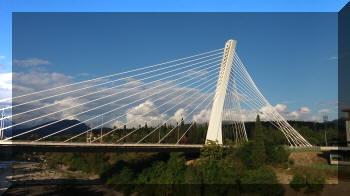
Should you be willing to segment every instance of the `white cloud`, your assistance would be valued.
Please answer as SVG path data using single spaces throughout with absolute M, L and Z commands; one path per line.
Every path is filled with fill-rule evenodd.
M 5 99 L 7 99 L 12 97 L 12 73 L 0 73 L 0 100 Z M 0 108 L 3 107 L 9 106 L 11 103 L 11 101 L 5 101 L 7 102 L 2 101 L 1 103 L 0 101 Z
M 288 114 L 288 110 L 286 105 L 282 104 L 277 104 L 274 108 L 281 114 Z
M 305 107 L 303 107 L 299 108 L 299 109 L 292 112 L 288 115 L 290 120 L 308 120 L 308 118 L 307 118 L 310 113 L 311 115 L 311 110 L 309 108 Z
M 43 73 L 39 72 L 21 73 L 16 73 L 12 73 L 13 77 L 12 86 L 13 97 L 39 91 L 44 90 L 58 86 L 64 85 L 70 83 L 72 78 L 63 74 L 55 73 Z M 59 111 L 68 107 L 74 106 L 79 104 L 85 99 L 79 100 L 67 100 L 71 98 L 69 94 L 64 97 L 60 96 L 53 99 L 49 99 L 38 101 L 20 106 L 12 110 L 14 115 L 33 109 L 50 105 L 48 104 L 58 103 L 53 106 L 46 107 L 46 108 L 20 115 L 11 119 L 15 122 L 19 122 L 24 121 L 35 118 L 40 116 Z M 83 106 L 63 112 L 51 115 L 19 126 L 19 127 L 23 127 L 34 126 L 46 122 L 54 120 L 63 119 L 78 119 L 74 116 L 67 118 L 68 115 L 71 115 L 78 111 L 78 109 L 84 109 Z M 26 102 L 35 100 L 60 93 L 64 91 L 70 90 L 71 88 L 61 89 L 57 91 L 54 91 L 36 94 L 13 100 L 13 105 L 21 104 Z M 60 100 L 66 100 L 59 103 L 57 102 Z
M 276 117 L 273 116 L 273 113 L 277 112 L 279 114 L 286 120 L 310 120 L 310 118 L 311 110 L 307 107 L 302 107 L 294 111 L 290 112 L 289 111 L 287 105 L 283 104 L 277 104 L 274 106 L 270 106 L 266 105 L 259 108 L 261 109 L 253 108 L 251 107 L 254 105 L 242 104 L 241 105 L 241 112 L 243 116 L 244 121 L 255 121 L 258 113 L 261 119 L 261 120 L 266 121 L 275 120 Z M 232 111 L 233 115 L 233 119 L 239 119 L 240 117 L 237 112 L 238 111 Z
M 0 59 L 5 59 L 7 57 L 4 56 L 0 56 Z
M 310 114 L 311 112 L 311 110 L 307 107 L 301 107 L 298 111 L 302 114 Z
M 331 60 L 338 60 L 338 57 L 336 56 L 332 56 L 328 58 Z
M 320 117 L 318 116 L 312 116 L 310 120 L 313 121 L 318 122 L 316 121 L 320 121 Z
M 127 126 L 130 127 L 138 127 L 139 125 L 144 126 L 146 121 L 148 126 L 157 126 L 164 122 L 166 119 L 167 115 L 165 114 L 159 114 L 159 111 L 151 100 L 148 100 L 126 111 L 126 120 L 128 124 Z
M 202 109 L 204 110 L 201 110 L 198 114 L 194 115 L 192 119 L 197 123 L 200 123 L 198 124 L 208 122 L 210 117 L 210 110 Z
M 186 117 L 186 112 L 184 108 L 181 108 L 177 110 L 172 118 L 173 120 L 177 122 L 181 121 L 181 119 L 185 119 Z
M 12 88 L 12 73 L 0 73 L 0 89 L 11 90 Z
M 25 67 L 29 67 L 41 65 L 47 65 L 52 64 L 49 61 L 36 58 L 27 58 L 29 59 L 17 60 L 19 59 L 14 59 L 13 61 L 13 65 L 15 65 Z
M 123 128 L 123 127 L 125 123 L 121 121 L 117 120 L 115 121 L 111 124 L 112 129 L 113 128 L 115 128 L 119 129 Z

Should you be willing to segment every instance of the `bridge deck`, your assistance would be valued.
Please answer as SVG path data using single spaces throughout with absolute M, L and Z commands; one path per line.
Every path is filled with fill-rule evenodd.
M 37 142 L 33 141 L 0 141 L 0 151 L 6 151 L 8 150 L 16 152 L 199 152 L 204 145 L 202 144 L 160 144 L 156 143 L 150 144 L 143 143 L 139 144 L 131 144 L 126 143 L 124 144 L 102 143 L 69 142 L 64 143 L 62 142 L 45 142 L 41 141 Z M 317 150 L 322 151 L 339 150 L 343 150 L 350 151 L 350 147 L 330 146 L 326 147 L 315 146 L 311 147 L 290 147 L 290 149 L 299 150 Z
M 87 143 L 69 142 L 65 143 L 61 142 L 49 142 L 15 141 L 2 141 L 0 144 L 0 148 L 3 150 L 9 150 L 19 152 L 199 152 L 203 145 L 199 144 L 144 144 L 123 144 L 101 143 Z

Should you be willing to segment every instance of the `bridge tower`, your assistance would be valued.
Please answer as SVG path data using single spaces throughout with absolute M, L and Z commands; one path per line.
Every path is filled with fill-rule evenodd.
M 227 40 L 225 47 L 222 61 L 219 75 L 215 94 L 215 98 L 213 102 L 209 123 L 208 129 L 206 137 L 206 143 L 209 141 L 213 141 L 219 144 L 223 144 L 222 137 L 222 115 L 225 97 L 231 69 L 232 63 L 234 57 L 236 44 L 236 40 Z

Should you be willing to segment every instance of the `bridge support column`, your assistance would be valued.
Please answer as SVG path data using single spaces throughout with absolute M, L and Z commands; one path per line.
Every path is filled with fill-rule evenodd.
M 223 144 L 222 137 L 222 115 L 224 102 L 231 69 L 235 51 L 236 44 L 236 40 L 227 40 L 225 47 L 219 75 L 215 95 L 215 99 L 214 99 L 210 117 L 208 129 L 206 137 L 206 144 L 209 141 L 213 141 L 219 144 Z

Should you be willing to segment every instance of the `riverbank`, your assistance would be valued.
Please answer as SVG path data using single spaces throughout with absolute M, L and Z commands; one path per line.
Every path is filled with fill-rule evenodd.
M 90 175 L 80 171 L 70 171 L 64 167 L 58 167 L 54 169 L 51 169 L 39 163 L 23 162 L 1 162 L 0 175 L 1 179 L 0 181 L 1 189 L 0 195 L 4 196 L 15 195 L 77 195 L 75 194 L 82 195 L 82 194 L 89 195 L 106 195 L 108 196 L 123 195 L 115 191 L 106 188 L 96 175 Z

